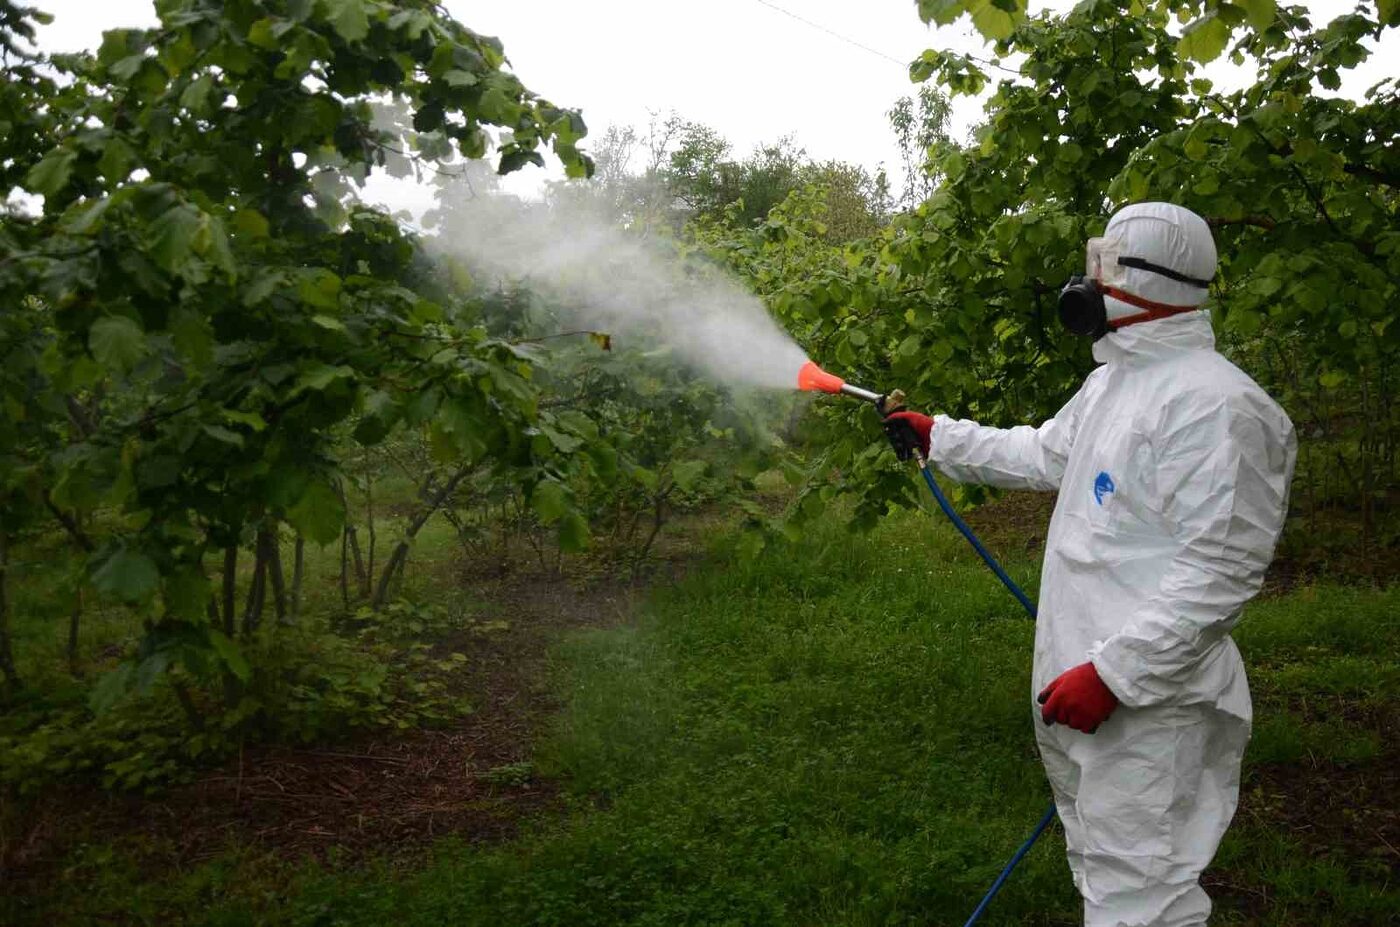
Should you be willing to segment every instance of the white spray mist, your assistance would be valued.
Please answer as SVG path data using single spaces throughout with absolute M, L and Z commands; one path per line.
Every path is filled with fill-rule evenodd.
M 475 196 L 469 189 L 447 189 L 438 220 L 436 247 L 462 261 L 482 281 L 518 283 L 557 302 L 571 322 L 650 346 L 666 346 L 685 364 L 722 382 L 778 389 L 795 389 L 798 370 L 807 359 L 799 346 L 773 321 L 758 298 L 713 266 L 680 258 L 670 246 L 624 230 L 599 205 L 574 197 L 547 203 L 529 202 L 498 194 Z

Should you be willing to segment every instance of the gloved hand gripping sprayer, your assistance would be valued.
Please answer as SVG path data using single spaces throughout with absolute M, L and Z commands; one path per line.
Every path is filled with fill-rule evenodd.
M 941 510 L 975 550 L 984 562 L 1023 606 L 1033 620 L 1036 616 L 1036 606 L 1013 579 L 1009 576 L 972 530 L 953 508 L 940 488 L 923 453 L 920 437 L 907 421 L 887 417 L 904 407 L 904 394 L 899 390 L 881 394 L 849 384 L 840 378 L 823 370 L 812 361 L 807 361 L 799 370 L 797 384 L 799 390 L 843 394 L 871 403 L 882 417 L 885 430 L 898 459 L 902 461 L 914 460 Z M 1056 811 L 1053 801 L 1029 837 L 1011 858 L 963 927 L 971 927 L 978 921 L 1016 866 L 1053 821 Z

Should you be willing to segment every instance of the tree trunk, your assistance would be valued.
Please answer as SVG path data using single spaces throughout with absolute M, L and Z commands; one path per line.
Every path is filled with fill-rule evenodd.
M 671 489 L 667 490 L 655 498 L 653 512 L 653 521 L 651 529 L 639 555 L 639 563 L 647 558 L 654 543 L 665 523 L 665 505 Z
M 192 729 L 200 732 L 204 727 L 204 719 L 194 701 L 188 688 L 181 679 L 171 679 L 171 686 Z
M 1359 456 L 1360 482 L 1362 493 L 1362 553 L 1368 572 L 1371 565 L 1371 551 L 1374 532 L 1374 445 L 1376 434 L 1374 428 L 1366 427 L 1361 432 L 1359 443 Z M 1361 371 L 1361 393 L 1363 422 L 1375 422 L 1371 406 L 1371 396 L 1368 370 L 1363 367 Z
M 358 528 L 351 526 L 346 529 L 350 551 L 352 555 L 357 587 L 362 595 L 367 595 L 370 581 L 366 569 L 358 539 Z
M 349 567 L 348 544 L 350 529 L 348 525 L 343 529 L 340 565 L 340 585 L 344 612 L 348 613 L 350 608 L 349 589 Z
M 363 586 L 363 595 L 368 596 L 371 591 L 372 578 L 375 574 L 376 534 L 372 492 L 372 482 L 367 479 L 365 492 L 366 498 L 368 542 L 367 560 L 362 580 Z
M 20 688 L 21 682 L 15 667 L 12 650 L 12 642 L 9 623 L 8 574 L 8 539 L 4 532 L 0 530 L 0 673 L 4 673 L 6 689 L 12 693 Z
M 372 607 L 376 610 L 382 607 L 387 599 L 390 586 L 405 564 L 410 546 L 408 540 L 402 540 L 395 547 L 390 556 L 380 577 L 372 602 Z
M 235 614 L 238 547 L 236 542 L 225 549 L 222 580 L 222 593 L 223 629 L 226 636 L 232 639 L 236 632 L 236 623 Z
M 246 599 L 242 625 L 242 637 L 249 637 L 255 632 L 259 624 L 265 601 L 267 562 L 265 529 L 259 528 L 256 535 L 254 572 Z
M 290 603 L 290 621 L 295 624 L 300 618 L 302 585 L 304 574 L 304 538 L 298 533 L 296 537 L 294 549 L 294 561 Z
M 382 573 L 371 604 L 376 610 L 382 607 L 387 598 L 389 587 L 395 577 L 403 568 L 413 539 L 430 518 L 451 496 L 460 482 L 471 470 L 471 466 L 467 465 L 458 469 L 448 481 L 444 483 L 412 519 L 406 529 L 404 537 L 395 547 Z
M 287 610 L 287 599 L 284 570 L 280 554 L 280 529 L 275 523 L 267 532 L 268 562 L 267 569 L 272 588 L 276 619 L 279 626 L 288 625 Z
M 78 654 L 80 625 L 83 608 L 83 591 L 80 584 L 75 590 L 73 603 L 71 607 L 66 651 L 69 671 L 71 675 L 76 677 L 80 675 L 78 668 Z

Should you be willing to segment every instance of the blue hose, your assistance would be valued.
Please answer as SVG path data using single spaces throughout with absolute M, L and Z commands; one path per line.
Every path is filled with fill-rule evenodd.
M 952 507 L 936 481 L 927 462 L 920 459 L 921 472 L 929 488 L 942 511 L 975 550 L 984 562 L 1018 600 L 1032 619 L 1037 617 L 1037 607 L 1019 586 L 1006 572 L 971 529 Z M 1056 816 L 1056 807 L 1052 801 L 1034 830 L 1008 862 L 963 927 L 974 927 L 1015 868 L 1038 840 Z
M 1057 814 L 1053 801 L 1043 815 L 1033 832 L 1011 858 L 997 878 L 978 906 L 966 922 L 964 927 L 973 927 L 978 921 L 1014 869 L 1052 822 Z
M 1019 586 L 1005 571 L 972 530 L 955 511 L 941 490 L 932 474 L 929 464 L 925 462 L 921 467 L 921 472 L 942 511 L 976 551 L 985 563 L 1022 605 L 1033 620 L 1038 615 L 1036 606 Z

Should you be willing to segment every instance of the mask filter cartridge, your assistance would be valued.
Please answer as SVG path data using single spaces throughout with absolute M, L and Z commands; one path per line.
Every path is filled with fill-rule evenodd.
M 1107 315 L 1103 295 L 1094 281 L 1085 276 L 1072 276 L 1058 297 L 1058 315 L 1063 326 L 1073 334 L 1099 338 L 1108 332 Z

